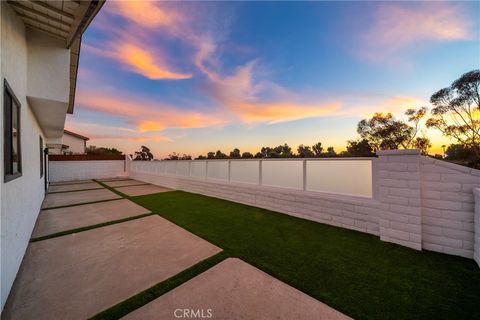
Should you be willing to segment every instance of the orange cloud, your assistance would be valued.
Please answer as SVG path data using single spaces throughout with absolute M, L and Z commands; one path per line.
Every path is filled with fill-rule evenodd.
M 172 139 L 166 136 L 158 135 L 154 136 L 146 136 L 132 137 L 128 138 L 129 140 L 137 142 L 157 142 L 168 141 L 172 141 Z
M 113 1 L 110 7 L 110 12 L 117 14 L 139 25 L 150 28 L 167 27 L 179 22 L 180 16 L 171 10 L 166 10 L 160 6 L 160 2 L 154 1 Z
M 320 104 L 316 105 L 282 102 L 275 102 L 271 103 L 265 102 L 250 103 L 236 103 L 232 105 L 232 112 L 237 113 L 243 121 L 248 123 L 257 122 L 265 122 L 271 124 L 302 119 L 306 118 L 317 117 L 335 114 L 339 109 L 340 105 L 336 103 L 328 104 Z
M 172 141 L 172 138 L 164 135 L 146 135 L 134 129 L 115 126 L 110 126 L 103 124 L 84 122 L 78 122 L 71 118 L 67 120 L 67 129 L 81 134 L 90 138 L 90 143 L 95 142 L 95 140 L 115 140 L 126 141 L 143 142 L 150 141 L 155 142 L 168 141 Z
M 360 55 L 371 62 L 387 62 L 391 59 L 396 61 L 404 54 L 404 50 L 408 49 L 417 44 L 434 41 L 446 41 L 467 40 L 472 38 L 472 22 L 466 16 L 462 4 L 441 2 L 415 3 L 390 3 L 378 5 L 371 25 L 360 38 Z
M 123 42 L 118 44 L 116 48 L 115 56 L 120 62 L 124 63 L 127 68 L 131 69 L 131 71 L 138 73 L 150 79 L 155 80 L 165 79 L 168 80 L 178 80 L 192 78 L 191 74 L 178 73 L 167 70 L 167 68 L 159 63 L 158 58 L 156 60 L 149 50 L 140 47 L 132 43 Z
M 94 111 L 105 113 L 121 117 L 134 124 L 139 132 L 144 132 L 161 131 L 168 128 L 199 128 L 222 125 L 226 123 L 226 120 L 212 115 L 206 115 L 198 111 L 184 110 L 179 109 L 140 98 L 132 97 L 127 98 L 123 97 L 117 92 L 111 92 L 108 94 L 92 91 L 83 93 L 77 96 L 76 103 L 81 106 Z

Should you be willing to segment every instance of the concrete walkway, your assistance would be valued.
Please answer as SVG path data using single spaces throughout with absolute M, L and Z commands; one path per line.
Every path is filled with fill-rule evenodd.
M 91 204 L 87 204 L 48 210 L 42 210 L 37 220 L 35 228 L 32 234 L 33 238 L 45 236 L 52 234 L 89 226 L 127 218 L 149 213 L 148 210 L 126 199 L 115 200 Z
M 126 178 L 112 178 L 101 181 L 128 196 L 123 198 L 94 181 L 78 181 L 55 184 L 50 190 L 57 190 L 46 196 L 32 236 L 36 241 L 30 243 L 3 312 L 1 320 L 20 319 L 87 319 L 145 290 L 218 253 L 223 250 L 136 204 L 127 197 L 172 191 L 169 189 Z M 347 317 L 316 300 L 238 259 L 230 258 L 127 315 L 126 319 L 177 319 L 181 311 L 183 319 L 188 314 L 201 312 L 213 319 L 343 319 Z M 74 232 L 79 228 L 84 231 Z
M 149 320 L 186 318 L 188 314 L 191 318 L 230 319 L 279 319 L 298 320 L 309 319 L 313 320 L 332 319 L 350 319 L 350 318 L 313 298 L 276 279 L 260 270 L 238 259 L 229 258 L 203 273 L 126 316 L 124 320 Z M 194 313 L 197 317 L 192 317 Z
M 194 235 L 157 215 L 152 215 L 132 220 L 30 243 L 2 315 L 2 319 L 86 319 L 160 282 L 221 251 L 221 249 Z M 69 230 L 141 215 L 150 212 L 127 199 L 111 200 L 121 197 L 96 183 L 102 190 L 76 191 L 48 194 L 42 207 L 48 207 L 72 204 L 76 205 L 57 209 L 43 210 L 40 214 L 32 236 L 39 237 Z M 93 182 L 83 182 L 69 184 L 63 183 L 59 186 L 75 189 L 82 185 L 88 185 Z M 109 201 L 84 204 L 98 199 L 104 199 Z

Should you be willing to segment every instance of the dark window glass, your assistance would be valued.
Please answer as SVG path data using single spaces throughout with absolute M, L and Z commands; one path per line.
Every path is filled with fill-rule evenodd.
M 4 175 L 5 173 L 4 180 L 9 181 L 21 176 L 22 167 L 21 167 L 20 124 L 20 104 L 13 93 L 6 81 L 5 80 L 4 91 Z
M 39 138 L 39 147 L 40 165 L 40 178 L 42 178 L 44 174 L 44 163 L 43 140 L 41 136 Z

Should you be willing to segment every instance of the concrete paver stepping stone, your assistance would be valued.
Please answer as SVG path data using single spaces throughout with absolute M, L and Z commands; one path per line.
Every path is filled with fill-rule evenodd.
M 129 186 L 114 188 L 117 190 L 121 192 L 130 196 L 137 196 L 151 194 L 163 192 L 174 191 L 171 189 L 154 185 L 141 185 L 139 186 Z
M 32 243 L 29 246 L 2 315 L 2 320 L 21 319 L 86 319 L 152 286 L 221 251 L 221 249 L 194 235 L 157 215 L 147 217 L 51 239 Z
M 236 258 L 229 258 L 210 269 L 153 301 L 129 314 L 121 319 L 132 320 L 195 318 L 226 319 L 283 319 L 288 320 L 303 319 L 351 319 L 345 315 L 256 268 Z
M 49 193 L 56 192 L 74 191 L 83 190 L 96 189 L 103 188 L 101 185 L 95 182 L 90 182 L 92 183 L 69 184 L 59 185 L 54 185 L 49 187 L 49 190 L 48 188 Z
M 133 185 L 144 185 L 149 183 L 147 183 L 142 181 L 134 180 L 122 180 L 124 181 L 119 181 L 103 182 L 107 185 L 111 187 L 132 186 Z
M 88 226 L 126 218 L 143 214 L 150 213 L 148 210 L 126 199 L 110 201 L 55 209 L 42 211 L 37 220 L 32 236 L 34 238 L 48 235 L 64 231 Z
M 49 182 L 50 187 L 51 186 L 64 185 L 77 184 L 90 183 L 94 181 L 90 179 L 88 180 L 74 180 L 70 181 L 54 182 Z
M 52 193 L 47 195 L 44 200 L 42 204 L 42 209 L 61 206 L 78 204 L 105 200 L 121 198 L 120 196 L 107 189 L 99 189 L 97 190 L 92 190 L 80 191 L 61 193 Z

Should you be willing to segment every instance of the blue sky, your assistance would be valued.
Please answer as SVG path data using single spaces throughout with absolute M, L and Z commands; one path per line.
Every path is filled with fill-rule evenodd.
M 294 147 L 319 142 L 342 151 L 346 140 L 357 138 L 356 127 L 358 121 L 376 112 L 391 112 L 400 116 L 406 108 L 428 105 L 429 96 L 440 88 L 447 86 L 464 72 L 479 68 L 479 36 L 480 2 L 180 2 L 108 1 L 83 36 L 75 110 L 75 114 L 67 118 L 67 128 L 91 137 L 91 145 L 115 147 L 130 154 L 143 144 L 149 146 L 159 158 L 174 152 L 196 155 L 219 149 L 227 152 L 237 147 L 244 151 L 257 151 L 261 146 L 287 143 Z M 434 143 L 434 152 L 447 141 L 436 132 L 426 131 Z

